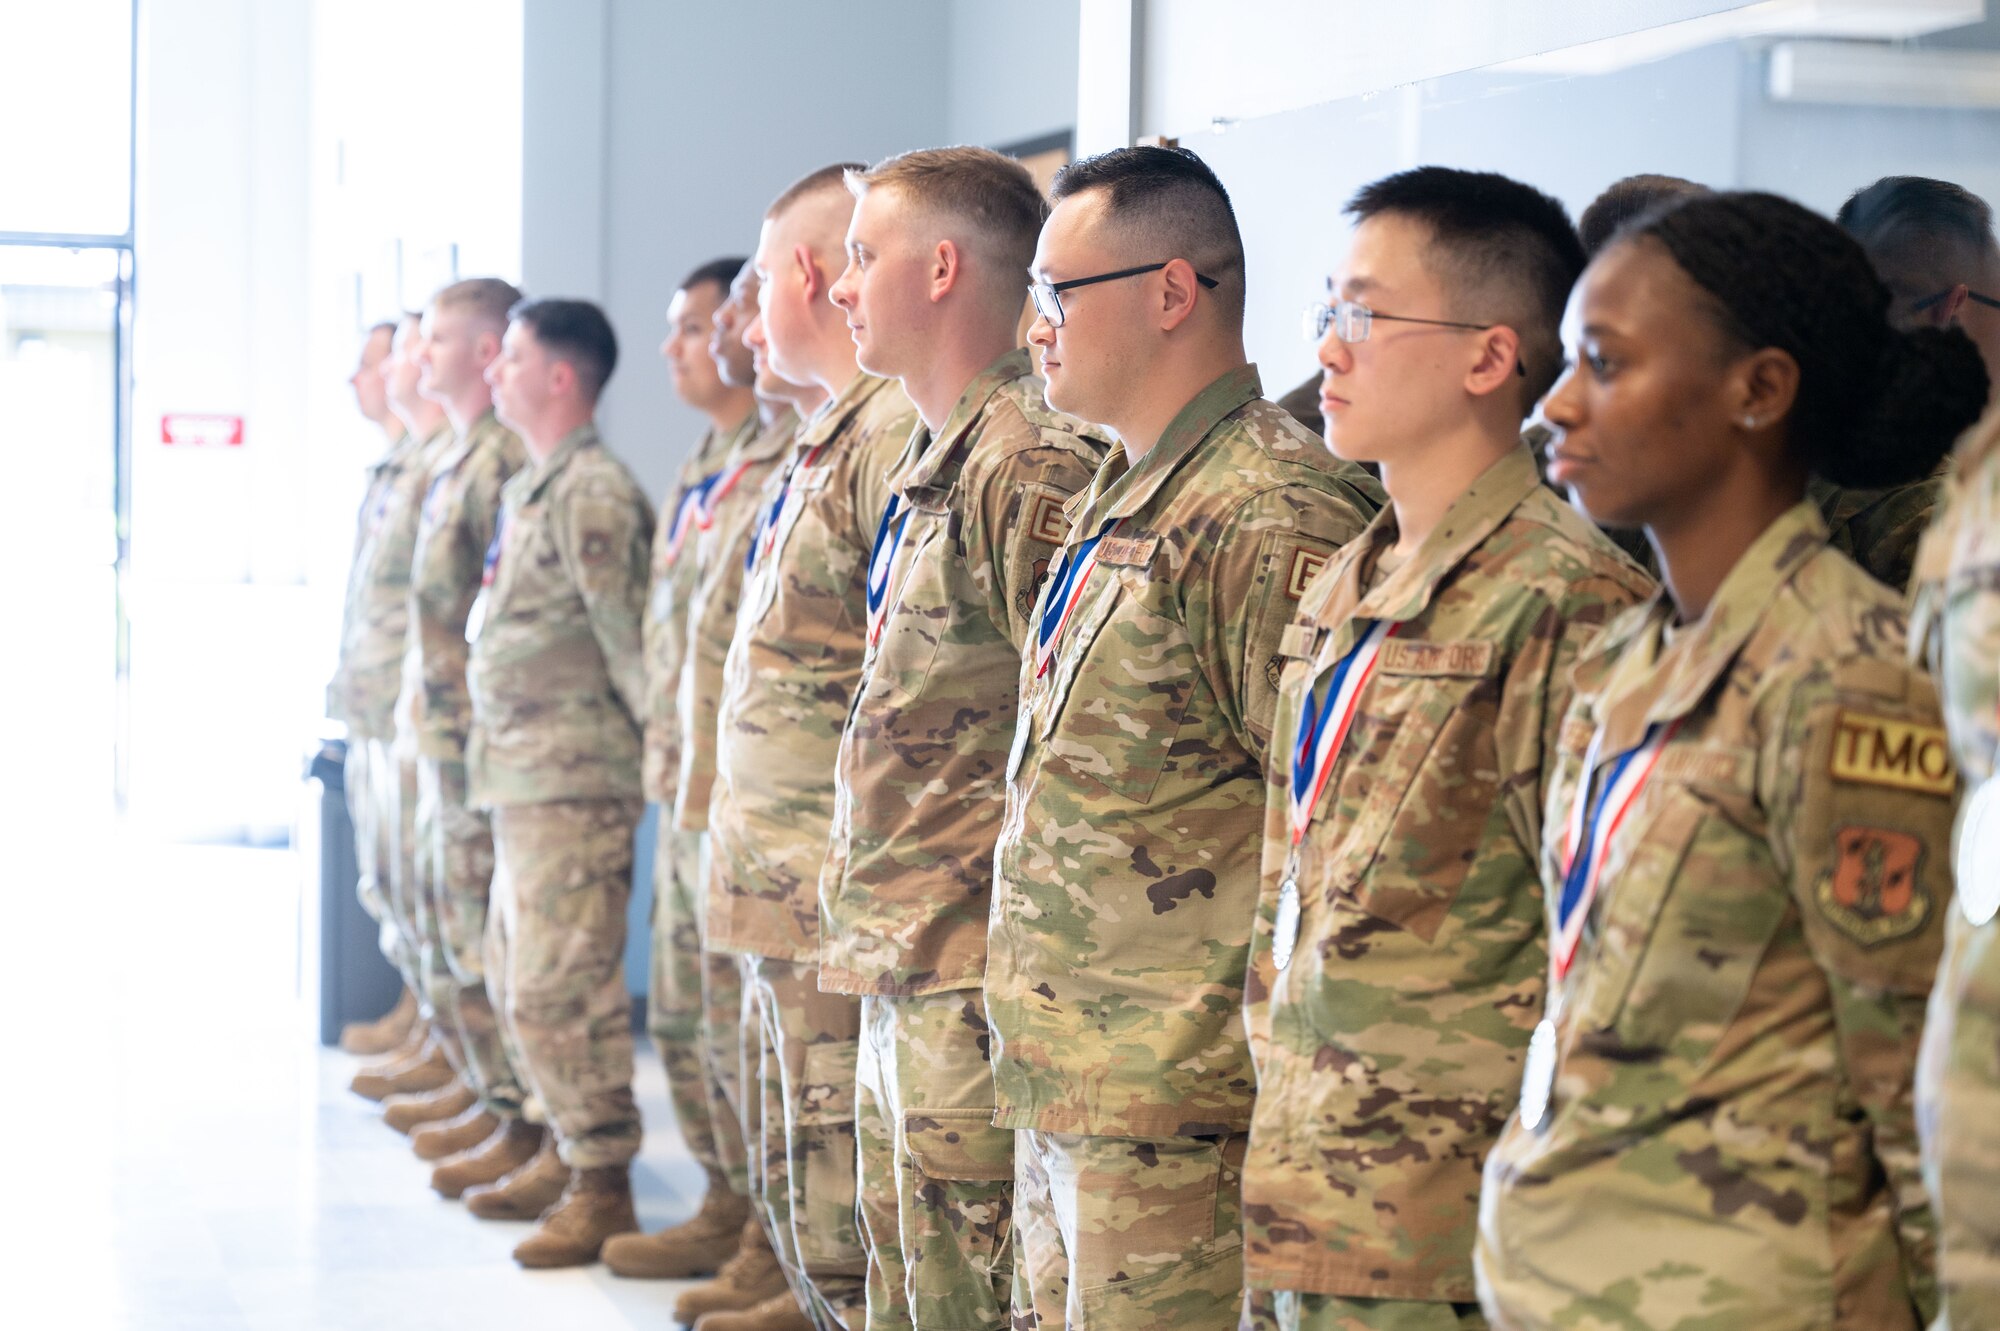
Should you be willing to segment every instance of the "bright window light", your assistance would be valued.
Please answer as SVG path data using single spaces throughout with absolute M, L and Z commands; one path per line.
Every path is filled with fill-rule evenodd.
M 133 0 L 63 0 L 59 3 L 0 0 L 0 231 L 123 236 L 130 218 L 130 151 Z

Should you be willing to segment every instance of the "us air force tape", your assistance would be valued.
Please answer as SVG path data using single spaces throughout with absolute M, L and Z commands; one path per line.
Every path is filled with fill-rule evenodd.
M 2000 774 L 1986 779 L 1968 800 L 1962 813 L 1955 859 L 1957 900 L 1968 923 L 1981 927 L 2000 913 Z

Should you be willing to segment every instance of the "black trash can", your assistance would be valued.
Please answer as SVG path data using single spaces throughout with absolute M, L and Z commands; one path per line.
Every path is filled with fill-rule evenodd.
M 346 741 L 332 739 L 321 743 L 307 762 L 306 779 L 315 790 L 318 809 L 318 1032 L 321 1045 L 335 1046 L 346 1023 L 372 1020 L 386 1013 L 401 995 L 402 979 L 379 949 L 379 926 L 360 905 L 357 895 L 358 868 L 354 831 L 345 796 Z

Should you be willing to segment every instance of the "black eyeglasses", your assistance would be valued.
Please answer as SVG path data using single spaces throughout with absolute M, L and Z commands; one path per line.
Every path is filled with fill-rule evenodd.
M 1921 312 L 1935 306 L 1948 298 L 1956 288 L 1954 287 L 1916 301 L 1912 306 L 1913 311 Z M 1968 291 L 1967 296 L 1972 302 L 2000 310 L 2000 298 L 1991 297 L 1975 291 Z
M 1052 327 L 1061 327 L 1066 320 L 1059 294 L 1071 289 L 1161 270 L 1167 266 L 1169 260 L 1059 283 L 1033 282 L 1029 283 L 1029 291 L 1038 315 Z M 1196 280 L 1206 289 L 1214 289 L 1219 285 L 1218 281 L 1196 272 Z

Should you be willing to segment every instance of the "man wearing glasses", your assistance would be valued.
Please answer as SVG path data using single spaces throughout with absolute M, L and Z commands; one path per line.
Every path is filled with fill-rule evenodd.
M 1541 479 L 1520 427 L 1560 367 L 1560 319 L 1584 252 L 1560 203 L 1503 176 L 1426 167 L 1367 186 L 1347 209 L 1359 221 L 1349 256 L 1306 321 L 1319 347 L 1327 444 L 1339 458 L 1377 463 L 1391 504 L 1315 581 L 1281 647 L 1284 660 L 1270 760 L 1263 875 L 1246 1004 L 1259 1085 L 1243 1182 L 1247 1284 L 1271 1291 L 1280 1327 L 1483 1328 L 1471 1266 L 1482 1159 L 1513 1107 L 1548 964 L 1538 867 L 1543 785 L 1540 761 L 1565 713 L 1569 664 L 1610 615 L 1644 597 L 1651 582 Z
M 1240 1174 L 1255 1083 L 1239 1019 L 1281 639 L 1313 574 L 1373 517 L 1380 491 L 1264 398 L 1242 346 L 1243 252 L 1228 194 L 1203 162 L 1186 151 L 1140 146 L 1084 159 L 1058 174 L 1031 271 L 1038 318 L 1030 330 L 1052 407 L 1108 429 L 1120 444 L 1066 510 L 1071 528 L 1035 606 L 996 858 L 985 991 L 995 1040 L 996 1126 L 1015 1130 L 1015 1321 L 1050 1326 L 1224 1328 L 1236 1325 L 1242 1278 Z
M 1890 321 L 1902 329 L 1959 326 L 1976 342 L 1994 383 L 2000 383 L 2000 246 L 1995 243 L 1992 211 L 1986 202 L 1954 183 L 1920 177 L 1886 177 L 1856 192 L 1841 208 L 1836 219 L 1861 243 L 1891 293 Z M 1937 475 L 1914 483 L 1875 490 L 1839 489 L 1816 477 L 1809 482 L 1809 492 L 1826 515 L 1832 544 L 1898 592 L 1908 586 L 1917 544 L 1930 523 L 1950 460 Z

